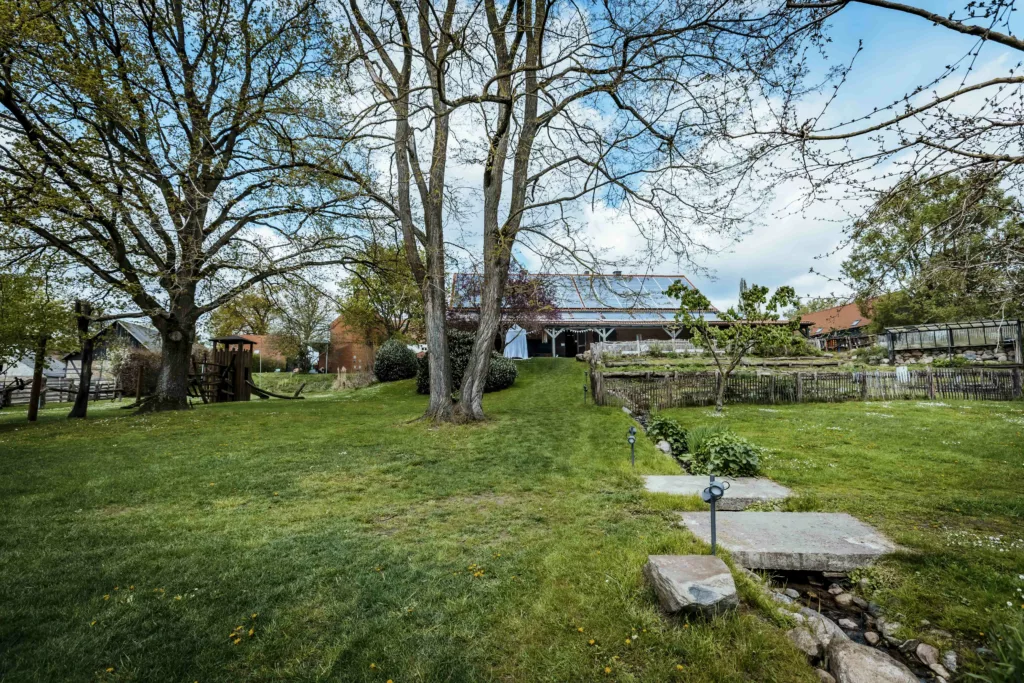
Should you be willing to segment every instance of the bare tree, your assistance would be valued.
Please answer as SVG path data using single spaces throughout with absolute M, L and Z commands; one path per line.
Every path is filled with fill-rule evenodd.
M 332 75 L 334 45 L 317 0 L 215 0 L 203 4 L 178 0 L 85 0 L 72 3 L 14 3 L 5 7 L 5 39 L 0 45 L 0 207 L 11 226 L 33 237 L 34 246 L 62 251 L 102 282 L 124 293 L 155 325 L 163 338 L 162 363 L 156 396 L 144 407 L 155 410 L 187 408 L 187 373 L 197 320 L 257 283 L 314 266 L 345 261 L 345 249 L 362 229 L 345 207 L 351 196 L 338 163 L 346 154 L 345 124 L 331 117 L 322 102 L 308 95 Z
M 798 38 L 806 33 L 802 18 L 782 5 L 748 1 L 676 3 L 666 6 L 652 0 L 614 1 L 583 6 L 551 0 L 487 0 L 466 6 L 450 0 L 442 6 L 423 0 L 347 1 L 343 8 L 355 46 L 361 77 L 374 86 L 374 98 L 358 113 L 362 127 L 388 141 L 374 150 L 391 156 L 380 199 L 401 225 L 410 264 L 423 293 L 432 382 L 429 417 L 449 420 L 453 415 L 443 316 L 444 229 L 448 210 L 458 217 L 464 204 L 444 182 L 449 160 L 478 167 L 482 181 L 482 293 L 477 339 L 461 386 L 460 419 L 481 419 L 483 388 L 513 249 L 529 250 L 547 261 L 594 267 L 601 260 L 585 239 L 586 210 L 597 206 L 639 231 L 638 257 L 667 253 L 686 262 L 707 249 L 707 232 L 734 238 L 749 206 L 736 201 L 750 180 L 748 163 L 760 150 L 732 143 L 724 134 L 735 121 L 802 76 L 805 69 L 798 56 Z
M 852 8 L 870 9 L 890 19 L 908 18 L 937 40 L 962 37 L 972 41 L 964 52 L 943 57 L 943 61 L 924 65 L 927 75 L 894 100 L 871 101 L 870 94 L 858 90 L 852 102 L 849 82 L 862 58 L 864 46 L 859 42 L 852 54 L 842 56 L 845 65 L 832 69 L 820 86 L 827 96 L 813 111 L 794 91 L 773 108 L 771 119 L 733 129 L 734 139 L 756 139 L 774 159 L 775 179 L 796 178 L 806 182 L 808 202 L 825 199 L 843 204 L 851 214 L 850 227 L 844 246 L 859 239 L 858 225 L 875 204 L 892 203 L 892 197 L 913 195 L 915 188 L 949 176 L 971 178 L 974 190 L 964 194 L 961 210 L 952 212 L 934 229 L 945 237 L 969 234 L 974 208 L 1000 186 L 1019 196 L 1024 176 L 1024 76 L 1021 72 L 1024 41 L 1015 34 L 1013 23 L 1017 8 L 1015 1 L 965 2 L 962 10 L 942 15 L 928 8 L 934 3 L 881 0 L 787 0 L 787 9 L 806 22 L 818 45 L 827 46 L 834 26 L 851 26 L 844 19 Z M 1007 253 L 1003 267 L 1020 272 L 1022 263 L 1019 253 Z M 886 41 L 885 48 L 898 54 L 899 46 Z M 880 273 L 879 286 L 890 274 Z M 908 60 L 921 58 L 916 54 L 906 54 Z M 921 240 L 933 239 L 926 231 Z

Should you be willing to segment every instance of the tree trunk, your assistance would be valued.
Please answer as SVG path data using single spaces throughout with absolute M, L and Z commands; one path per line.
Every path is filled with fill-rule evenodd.
M 430 383 L 430 400 L 425 416 L 435 422 L 449 422 L 453 420 L 452 379 L 450 360 L 448 351 L 446 322 L 446 304 L 444 286 L 436 287 L 432 285 L 433 277 L 428 277 L 423 288 L 426 335 Z
M 78 301 L 76 305 L 78 335 L 81 342 L 81 361 L 79 382 L 73 407 L 67 418 L 85 418 L 87 414 L 89 389 L 91 384 L 95 339 L 88 333 L 91 321 L 92 307 L 88 302 Z
M 46 363 L 46 349 L 48 341 L 48 337 L 43 335 L 38 338 L 34 362 L 33 376 L 27 418 L 29 422 L 37 421 L 40 400 L 42 391 L 43 381 L 43 373 Z
M 190 326 L 176 325 L 168 321 L 164 321 L 162 336 L 161 364 L 155 395 L 140 407 L 140 412 L 151 412 L 188 409 L 188 378 L 192 345 L 194 336 L 194 324 Z
M 485 420 L 482 402 L 486 379 L 501 317 L 501 303 L 507 278 L 510 254 L 503 249 L 490 257 L 493 262 L 485 266 L 484 284 L 481 290 L 479 324 L 468 364 L 462 380 L 458 410 L 460 417 L 466 420 Z

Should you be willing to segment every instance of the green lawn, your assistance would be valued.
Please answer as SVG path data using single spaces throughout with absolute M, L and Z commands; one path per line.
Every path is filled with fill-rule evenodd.
M 726 407 L 726 417 L 717 420 L 769 450 L 764 462 L 765 475 L 791 488 L 801 497 L 788 503 L 788 509 L 845 511 L 876 526 L 910 552 L 893 556 L 866 573 L 874 585 L 873 597 L 896 620 L 907 626 L 907 636 L 926 635 L 931 627 L 955 633 L 962 653 L 986 642 L 985 634 L 1000 624 L 1021 624 L 1024 614 L 1024 402 L 889 402 Z M 665 410 L 686 426 L 713 421 L 707 408 Z M 661 510 L 689 506 L 659 495 L 651 497 Z
M 483 425 L 436 428 L 415 420 L 427 401 L 407 382 L 286 401 L 200 406 L 186 414 L 134 416 L 110 403 L 97 407 L 88 421 L 67 422 L 65 405 L 44 410 L 39 424 L 27 425 L 21 409 L 0 412 L 0 677 L 5 681 L 115 680 L 178 681 L 300 680 L 404 681 L 813 681 L 817 678 L 766 613 L 754 607 L 712 623 L 670 623 L 660 616 L 639 572 L 647 554 L 703 551 L 641 488 L 640 479 L 630 470 L 624 436 L 631 421 L 619 410 L 582 405 L 583 366 L 572 361 L 539 359 L 524 363 L 517 385 L 484 401 L 492 419 Z M 676 466 L 641 438 L 637 471 L 673 473 Z M 751 606 L 759 594 L 741 578 L 741 590 Z

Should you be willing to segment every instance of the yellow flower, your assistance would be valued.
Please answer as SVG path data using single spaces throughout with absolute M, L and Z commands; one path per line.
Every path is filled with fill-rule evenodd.
M 376 669 L 376 665 L 375 663 L 371 663 L 369 668 L 372 669 Z
M 95 626 L 97 622 L 97 620 L 96 622 L 95 620 L 91 622 L 90 626 Z
M 254 635 L 254 629 L 250 629 L 248 632 L 248 636 L 251 637 Z
M 129 588 L 130 591 L 133 591 L 134 589 L 134 585 L 130 585 Z
M 235 638 L 233 641 L 234 644 L 237 645 L 241 642 L 241 638 Z
M 588 644 L 592 646 L 595 645 L 595 641 L 596 640 L 592 639 L 588 641 Z
M 109 600 L 110 596 L 111 595 L 107 594 L 103 596 L 104 601 Z
M 114 672 L 114 668 L 112 667 L 108 667 L 106 670 L 106 672 L 110 673 Z
M 610 667 L 605 667 L 604 672 L 606 674 L 610 674 L 612 670 L 611 669 Z
M 257 619 L 258 613 L 252 613 L 251 616 L 251 618 L 255 619 L 256 617 Z
M 625 638 L 625 644 L 627 645 L 631 645 L 631 641 L 632 642 L 628 637 L 626 640 Z
M 278 492 L 274 492 L 273 494 L 274 496 L 278 496 L 279 494 Z
M 676 667 L 677 670 L 680 671 L 684 670 L 684 666 L 680 664 L 677 664 Z
M 582 633 L 584 632 L 584 628 L 582 627 L 578 627 L 578 632 Z
M 182 600 L 182 596 L 180 595 L 176 595 L 174 599 L 179 601 Z

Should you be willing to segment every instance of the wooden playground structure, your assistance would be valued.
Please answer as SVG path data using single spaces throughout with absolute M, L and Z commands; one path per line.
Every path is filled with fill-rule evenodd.
M 257 386 L 252 380 L 252 366 L 254 341 L 242 336 L 232 335 L 211 339 L 213 348 L 208 357 L 200 361 L 193 358 L 189 381 L 189 396 L 200 399 L 205 403 L 214 403 L 240 401 L 249 401 L 254 393 L 260 399 L 276 398 L 293 400 L 305 398 L 300 395 L 305 386 L 303 382 L 292 396 L 269 392 Z

